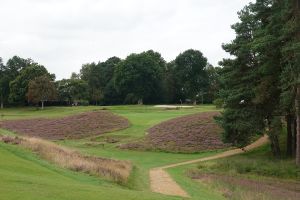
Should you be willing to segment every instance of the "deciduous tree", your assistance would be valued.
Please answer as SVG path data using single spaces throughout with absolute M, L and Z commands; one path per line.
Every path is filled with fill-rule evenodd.
M 128 103 L 159 102 L 162 97 L 162 73 L 165 66 L 165 62 L 158 52 L 150 51 L 139 53 L 141 54 L 131 54 L 123 61 L 117 66 L 115 74 L 115 84 L 118 91 L 124 98 L 124 102 Z
M 208 75 L 204 68 L 207 66 L 207 60 L 200 51 L 191 49 L 182 53 L 176 57 L 175 62 L 174 74 L 178 87 L 178 93 L 182 93 L 182 97 L 183 96 L 192 100 L 196 103 L 198 97 L 202 94 L 207 93 L 208 85 L 209 85 L 208 80 Z
M 44 66 L 40 65 L 37 63 L 31 62 L 29 66 L 22 68 L 19 74 L 14 80 L 10 82 L 10 88 L 9 101 L 15 104 L 19 104 L 23 105 L 26 100 L 26 94 L 28 90 L 28 85 L 30 81 L 40 76 L 46 75 L 53 80 L 54 80 L 55 76 L 52 74 L 48 73 L 48 72 Z
M 44 102 L 51 100 L 55 100 L 57 97 L 57 93 L 55 85 L 53 81 L 47 75 L 43 75 L 34 79 L 29 82 L 27 95 L 28 101 L 33 103 L 37 103 L 41 102 L 41 106 L 43 110 L 44 108 Z

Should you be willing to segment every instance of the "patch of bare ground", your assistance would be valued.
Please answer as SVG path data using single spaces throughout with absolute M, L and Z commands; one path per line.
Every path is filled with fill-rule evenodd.
M 145 150 L 156 150 L 170 152 L 192 153 L 197 152 L 211 150 L 221 149 L 231 146 L 228 144 L 224 144 L 221 139 L 221 128 L 215 123 L 213 117 L 220 114 L 217 112 L 205 112 L 181 117 L 170 120 L 157 125 L 151 128 L 147 131 L 148 133 L 143 141 L 126 144 L 121 145 L 120 148 L 126 149 Z
M 41 139 L 34 138 L 22 137 L 0 136 L 0 141 L 10 144 L 19 145 L 34 152 L 43 159 L 48 161 L 61 167 L 69 169 L 74 171 L 83 172 L 88 174 L 105 178 L 121 184 L 125 184 L 130 176 L 132 170 L 132 166 L 130 162 L 96 157 L 83 155 L 78 152 L 74 150 L 69 149 L 48 141 Z
M 214 174 L 202 173 L 190 171 L 188 174 L 191 178 L 195 179 L 205 184 L 209 184 L 210 185 L 214 183 L 219 183 L 218 188 L 222 193 L 223 191 L 224 196 L 230 199 L 251 200 L 263 199 L 282 200 L 282 199 L 289 200 L 296 200 L 300 199 L 300 182 L 285 181 L 277 179 L 264 179 L 256 180 L 243 177 L 238 177 L 219 174 Z
M 63 139 L 78 139 L 93 136 L 126 128 L 129 126 L 128 120 L 122 117 L 116 115 L 108 111 L 95 111 L 61 118 L 53 119 L 47 119 L 43 118 L 39 119 L 32 119 L 22 120 L 6 121 L 0 122 L 0 127 L 6 129 L 10 130 L 19 134 L 32 137 L 36 137 L 46 139 L 56 140 Z

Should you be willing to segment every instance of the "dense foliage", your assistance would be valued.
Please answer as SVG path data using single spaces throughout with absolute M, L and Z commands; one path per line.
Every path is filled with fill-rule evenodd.
M 239 14 L 240 21 L 231 27 L 236 31 L 236 37 L 231 43 L 223 45 L 224 50 L 234 56 L 230 59 L 225 59 L 220 63 L 223 67 L 221 71 L 220 80 L 220 97 L 224 102 L 225 108 L 223 114 L 218 120 L 224 129 L 224 139 L 237 145 L 244 145 L 248 143 L 254 134 L 266 132 L 270 135 L 272 151 L 274 155 L 279 156 L 281 155 L 278 138 L 283 124 L 283 119 L 286 119 L 287 135 L 287 153 L 290 157 L 296 153 L 299 160 L 300 152 L 300 138 L 297 139 L 297 133 L 296 128 L 298 128 L 298 137 L 300 136 L 299 129 L 300 123 L 299 112 L 300 88 L 299 90 L 300 75 L 300 4 L 298 0 L 258 0 L 254 3 L 251 3 L 242 10 Z M 296 152 L 296 140 L 299 146 Z M 298 163 L 300 166 L 300 159 Z
M 54 84 L 52 80 L 46 75 L 35 78 L 35 79 L 30 81 L 28 87 L 27 97 L 29 102 L 36 103 L 37 103 L 41 102 L 42 106 L 42 110 L 44 107 L 44 102 L 47 101 L 52 100 L 56 98 L 56 89 Z
M 173 61 L 167 63 L 159 53 L 152 50 L 147 51 L 137 54 L 131 54 L 123 60 L 117 57 L 112 57 L 103 62 L 83 64 L 79 74 L 73 73 L 69 79 L 65 79 L 54 82 L 55 86 L 55 98 L 43 98 L 37 95 L 41 85 L 37 88 L 33 81 L 29 89 L 30 82 L 39 77 L 49 77 L 51 85 L 55 78 L 55 75 L 49 73 L 46 68 L 30 59 L 25 59 L 15 56 L 7 61 L 6 66 L 0 58 L 0 92 L 1 108 L 4 104 L 15 105 L 25 105 L 31 103 L 40 103 L 44 102 L 51 105 L 86 105 L 90 104 L 99 105 L 131 104 L 144 103 L 148 104 L 165 103 L 193 103 L 191 102 L 211 103 L 215 99 L 219 85 L 218 80 L 220 70 L 207 63 L 207 60 L 200 51 L 191 49 L 182 53 Z

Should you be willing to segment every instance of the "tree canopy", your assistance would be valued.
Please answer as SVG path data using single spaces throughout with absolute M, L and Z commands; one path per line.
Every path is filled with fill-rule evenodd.
M 44 107 L 44 102 L 47 101 L 51 100 L 55 100 L 57 96 L 57 93 L 55 85 L 53 81 L 47 75 L 43 75 L 43 76 L 36 77 L 35 79 L 30 81 L 28 86 L 28 90 L 27 95 L 28 101 L 36 104 L 40 102 L 41 102 L 42 106 L 42 110 Z
M 124 102 L 127 103 L 159 102 L 161 98 L 162 84 L 162 73 L 165 67 L 165 62 L 159 53 L 152 51 L 148 51 L 137 54 L 131 54 L 124 60 L 118 64 L 115 73 L 115 79 L 114 79 L 117 90 L 124 98 Z
M 281 152 L 279 144 L 279 135 L 282 124 L 281 116 L 285 116 L 287 124 L 287 152 L 290 157 L 296 149 L 296 139 L 298 148 L 296 152 L 299 158 L 298 164 L 300 165 L 300 115 L 298 107 L 300 106 L 299 70 L 300 62 L 300 39 L 299 35 L 300 31 L 300 10 L 296 0 L 288 1 L 258 0 L 254 3 L 251 3 L 242 10 L 239 14 L 240 21 L 231 27 L 236 31 L 236 37 L 231 43 L 223 45 L 224 50 L 234 56 L 230 59 L 225 59 L 220 63 L 223 67 L 221 71 L 220 82 L 220 90 L 219 94 L 225 103 L 225 108 L 223 114 L 218 120 L 224 129 L 224 139 L 238 145 L 243 145 L 249 143 L 253 134 L 267 132 L 270 136 L 272 151 L 275 156 L 280 156 Z M 295 127 L 299 127 L 297 132 Z M 296 137 L 298 131 L 298 138 Z
M 208 86 L 208 75 L 205 69 L 207 65 L 207 60 L 200 51 L 191 49 L 182 53 L 176 57 L 174 65 L 174 77 L 177 84 L 176 88 L 178 92 L 182 97 L 190 99 L 196 102 L 198 98 L 207 92 Z
M 12 73 L 18 74 L 17 75 L 14 80 L 12 80 L 9 84 L 10 90 L 9 99 L 10 103 L 16 104 L 16 103 L 20 104 L 24 104 L 26 101 L 26 94 L 28 90 L 28 87 L 29 81 L 34 79 L 37 77 L 45 75 L 54 80 L 55 76 L 50 74 L 45 67 L 36 63 L 29 59 L 25 60 L 24 59 L 20 59 L 17 57 L 13 57 L 13 59 L 8 61 L 7 65 L 9 69 L 12 69 Z

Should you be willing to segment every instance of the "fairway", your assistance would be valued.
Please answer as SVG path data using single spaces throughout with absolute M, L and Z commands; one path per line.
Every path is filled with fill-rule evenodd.
M 0 183 L 0 199 L 18 199 L 21 195 L 23 200 L 38 197 L 43 200 L 57 199 L 61 200 L 82 199 L 118 199 L 122 197 L 129 200 L 157 199 L 168 200 L 183 199 L 175 196 L 158 194 L 151 191 L 149 172 L 153 169 L 164 169 L 161 176 L 168 176 L 168 181 L 178 184 L 174 189 L 181 191 L 177 195 L 187 196 L 192 200 L 221 200 L 226 198 L 222 187 L 201 183 L 196 179 L 190 177 L 190 171 L 197 171 L 198 163 L 204 160 L 216 157 L 231 147 L 209 151 L 203 151 L 196 153 L 174 153 L 156 150 L 127 150 L 119 147 L 120 145 L 143 141 L 147 137 L 149 128 L 163 123 L 186 118 L 181 116 L 191 116 L 195 114 L 221 112 L 212 105 L 191 108 L 171 109 L 159 108 L 152 106 L 114 106 L 98 107 L 94 106 L 82 107 L 50 107 L 43 110 L 37 110 L 33 108 L 15 108 L 5 109 L 1 112 L 2 122 L 9 120 L 20 120 L 29 119 L 33 120 L 40 118 L 53 120 L 73 116 L 87 112 L 105 110 L 128 120 L 130 127 L 94 136 L 87 134 L 87 137 L 80 139 L 68 138 L 54 141 L 62 147 L 78 151 L 81 155 L 127 161 L 134 166 L 126 183 L 120 184 L 108 179 L 89 175 L 82 172 L 71 171 L 59 166 L 52 162 L 43 159 L 37 154 L 18 146 L 0 143 L 0 159 L 6 161 L 0 163 L 1 178 Z M 292 173 L 297 173 L 297 169 L 292 166 L 291 161 L 281 164 L 282 170 L 287 167 L 291 169 L 279 178 L 293 177 Z M 0 128 L 0 134 L 13 136 L 17 134 Z M 272 166 L 275 161 L 271 160 L 264 160 L 264 165 Z M 272 175 L 274 169 L 270 167 L 264 170 Z M 238 173 L 234 175 L 238 181 L 243 176 Z M 244 191 L 240 189 L 233 195 L 238 195 Z M 236 156 L 231 158 L 233 163 L 240 161 L 235 160 Z M 265 148 L 265 157 L 269 150 Z M 256 159 L 257 162 L 262 162 L 262 159 Z M 261 164 L 257 164 L 253 170 L 257 168 Z M 242 149 L 236 152 L 243 153 Z M 33 187 L 37 190 L 28 189 Z M 164 174 L 165 170 L 169 175 Z M 269 177 L 268 173 L 265 178 Z
M 1 24 L 0 55 L 0 200 L 300 200 L 300 0 L 263 0 L 229 1 L 193 0 L 179 1 L 119 0 L 109 1 L 103 0 L 23 1 L 3 0 L 0 7 Z
M 25 194 L 24 198 L 29 198 L 43 194 L 43 190 L 52 195 L 42 195 L 40 199 L 52 199 L 54 194 L 59 199 L 71 199 L 74 197 L 87 197 L 94 199 L 105 194 L 103 199 L 115 199 L 125 195 L 127 199 L 177 199 L 177 197 L 173 197 L 156 194 L 151 192 L 149 182 L 149 169 L 160 166 L 190 160 L 215 154 L 217 151 L 189 154 L 182 154 L 159 152 L 146 152 L 124 150 L 118 149 L 118 144 L 140 140 L 146 135 L 145 131 L 154 125 L 167 120 L 186 115 L 202 112 L 217 111 L 213 106 L 200 106 L 190 109 L 168 110 L 151 106 L 114 106 L 104 108 L 110 111 L 117 115 L 127 118 L 130 123 L 130 127 L 126 129 L 109 133 L 95 137 L 89 137 L 84 139 L 62 140 L 57 143 L 78 150 L 85 154 L 115 159 L 126 160 L 131 161 L 134 166 L 133 172 L 126 186 L 118 186 L 117 184 L 88 176 L 84 174 L 73 172 L 59 168 L 39 159 L 30 152 L 11 145 L 1 144 L 1 155 L 3 160 L 10 156 L 7 163 L 1 163 L 0 172 L 8 174 L 5 179 L 1 179 L 2 190 L 7 192 L 1 192 L 0 197 L 4 194 L 11 199 L 17 198 L 19 194 L 13 192 L 13 185 L 20 188 L 31 187 L 38 187 L 39 189 Z M 2 112 L 2 120 L 44 118 L 57 118 L 74 115 L 79 113 L 103 109 L 103 107 L 59 107 L 55 108 L 47 108 L 42 111 L 31 108 L 23 109 L 6 109 Z M 213 199 L 222 199 L 221 195 L 216 195 L 210 189 L 206 188 L 208 192 L 203 196 L 202 194 L 192 195 L 192 199 L 203 199 L 203 197 L 213 197 Z M 58 184 L 69 185 L 65 189 L 67 193 L 63 195 L 59 193 L 61 187 L 55 187 L 55 180 L 60 180 Z M 114 139 L 118 143 L 112 143 L 108 142 L 107 138 Z M 5 134 L 12 133 L 5 130 L 1 129 L 0 133 Z M 94 143 L 100 143 L 104 145 L 90 145 Z M 24 162 L 27 163 L 25 169 L 22 167 Z M 35 177 L 36 172 L 41 177 Z M 7 185 L 7 182 L 12 182 L 13 184 Z M 99 191 L 93 192 L 98 187 Z M 14 178 L 21 181 L 13 181 Z M 15 166 L 12 169 L 8 166 Z M 105 189 L 109 186 L 110 190 Z M 80 191 L 77 187 L 81 187 Z M 139 193 L 143 193 L 140 197 Z

